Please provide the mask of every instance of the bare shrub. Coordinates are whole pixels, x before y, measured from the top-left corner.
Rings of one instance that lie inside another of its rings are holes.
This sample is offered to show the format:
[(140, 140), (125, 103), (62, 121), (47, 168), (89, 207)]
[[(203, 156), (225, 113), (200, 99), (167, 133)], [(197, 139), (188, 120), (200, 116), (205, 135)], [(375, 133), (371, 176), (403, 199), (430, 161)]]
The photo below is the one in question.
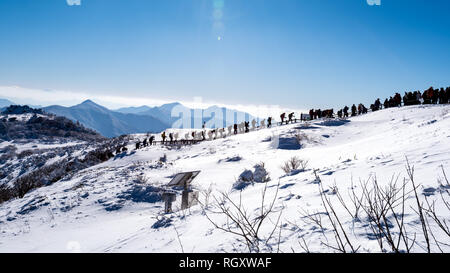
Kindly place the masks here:
[(136, 183), (139, 184), (148, 184), (149, 180), (145, 175), (138, 175), (135, 180)]
[[(319, 191), (324, 211), (318, 211), (311, 213), (307, 211), (302, 212), (302, 218), (305, 223), (314, 224), (319, 227), (325, 240), (320, 242), (334, 251), (344, 252), (358, 252), (357, 238), (351, 236), (344, 226), (345, 220), (343, 216), (339, 215), (331, 196), (334, 196), (353, 220), (370, 229), (372, 235), (377, 241), (381, 252), (410, 253), (418, 247), (429, 253), (437, 250), (443, 251), (442, 246), (450, 246), (449, 242), (444, 242), (442, 238), (435, 235), (439, 230), (450, 238), (450, 231), (449, 226), (445, 218), (439, 215), (436, 211), (435, 201), (430, 201), (425, 194), (425, 205), (418, 192), (418, 187), (414, 177), (414, 169), (407, 160), (406, 167), (407, 176), (401, 183), (393, 176), (387, 185), (381, 186), (375, 176), (371, 177), (366, 182), (360, 182), (360, 194), (355, 193), (353, 183), (349, 192), (350, 202), (345, 202), (337, 186), (332, 187), (333, 191), (324, 190), (319, 176), (315, 172), (316, 178), (319, 182)], [(444, 178), (440, 180), (441, 186), (441, 201), (450, 212), (449, 192), (450, 184), (442, 167)], [(406, 223), (406, 210), (409, 206), (417, 216), (416, 222), (420, 225), (419, 229)], [(331, 230), (336, 244), (330, 244), (325, 232)], [(309, 251), (308, 245), (304, 239), (300, 244), (302, 250)], [(328, 218), (331, 228), (322, 220), (323, 214)], [(417, 237), (422, 239), (426, 242), (422, 245), (417, 242)], [(435, 223), (434, 228), (429, 222)], [(410, 203), (406, 202), (411, 199)]]
[[(446, 219), (438, 214), (436, 210), (436, 200), (430, 201), (426, 195), (425, 200), (427, 205), (424, 209), (427, 215), (450, 240), (450, 228), (448, 223)], [(440, 199), (444, 206), (443, 207), (447, 209), (447, 215), (450, 214), (450, 184), (444, 169), (443, 166), (441, 166), (443, 177), (442, 179), (438, 179), (440, 186)], [(440, 247), (441, 244), (446, 244), (441, 242), (437, 241), (433, 234), (432, 235), (433, 239), (441, 251), (443, 252)], [(428, 225), (429, 228), (429, 222)]]
[(302, 132), (299, 131), (299, 132), (295, 134), (295, 136), (299, 143), (306, 142), (310, 142), (311, 140), (311, 139), (306, 133)]
[(320, 195), (323, 207), (324, 207), (326, 216), (327, 216), (332, 226), (332, 232), (333, 230), (335, 240), (337, 244), (337, 247), (334, 247), (328, 244), (324, 243), (326, 245), (331, 248), (339, 251), (345, 253), (349, 252), (356, 253), (360, 247), (356, 248), (350, 239), (348, 234), (347, 234), (346, 230), (343, 226), (342, 220), (340, 218), (337, 214), (333, 204), (330, 199), (325, 193), (324, 189), (319, 176), (318, 177), (317, 171), (314, 171), (316, 178), (318, 182)]
[(297, 170), (301, 171), (305, 171), (308, 165), (309, 161), (307, 160), (300, 159), (299, 157), (295, 156), (293, 157), (292, 157), (281, 166), (281, 168), (286, 174), (290, 174), (293, 171)]
[(260, 162), (260, 163), (255, 165), (254, 167), (253, 178), (254, 182), (258, 183), (262, 183), (269, 182), (271, 179), (268, 172), (265, 167), (265, 163), (264, 162)]
[[(228, 193), (222, 192), (219, 197), (213, 196), (213, 201), (208, 207), (200, 201), (203, 213), (212, 225), (217, 229), (237, 236), (239, 240), (245, 243), (250, 253), (258, 253), (262, 251), (273, 251), (272, 242), (278, 245), (277, 251), (279, 251), (280, 235), (276, 238), (275, 233), (277, 229), (281, 229), (280, 221), (283, 209), (276, 210), (275, 205), (278, 194), (279, 182), (273, 198), (266, 204), (267, 184), (266, 182), (264, 188), (261, 194), (261, 203), (257, 210), (255, 216), (249, 213), (242, 203), (242, 191), (239, 196), (239, 200), (234, 200)], [(226, 223), (222, 225), (211, 218), (209, 214), (216, 214), (223, 215), (226, 219)], [(267, 224), (271, 226), (268, 234), (262, 234), (261, 228)], [(270, 216), (276, 214), (276, 219), (274, 222)], [(207, 193), (209, 200), (211, 193)]]

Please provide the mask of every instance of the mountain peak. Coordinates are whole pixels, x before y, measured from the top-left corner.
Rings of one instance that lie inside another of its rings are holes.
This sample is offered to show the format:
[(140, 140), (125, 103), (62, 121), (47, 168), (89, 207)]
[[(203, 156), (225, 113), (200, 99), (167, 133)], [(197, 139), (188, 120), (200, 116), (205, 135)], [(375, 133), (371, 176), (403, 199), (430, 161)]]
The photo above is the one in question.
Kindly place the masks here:
[(93, 105), (91, 104), (98, 105), (91, 100), (89, 99), (86, 100), (81, 103), (81, 105)]
[(81, 104), (73, 106), (72, 108), (85, 109), (96, 109), (97, 111), (108, 112), (109, 110), (105, 107), (96, 103), (89, 99), (81, 103)]

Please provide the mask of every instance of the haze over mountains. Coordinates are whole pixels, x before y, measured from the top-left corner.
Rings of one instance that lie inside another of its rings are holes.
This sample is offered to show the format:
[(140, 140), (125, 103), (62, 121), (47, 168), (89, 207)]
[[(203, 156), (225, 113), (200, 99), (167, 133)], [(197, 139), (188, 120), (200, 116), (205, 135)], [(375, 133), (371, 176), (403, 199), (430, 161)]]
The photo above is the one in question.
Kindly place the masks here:
[(14, 104), (14, 103), (6, 99), (0, 99), (0, 108), (8, 107), (9, 106)]
[[(123, 108), (115, 110), (111, 110), (90, 100), (83, 101), (83, 103), (69, 107), (54, 105), (41, 108), (46, 112), (65, 117), (74, 121), (78, 121), (86, 127), (94, 130), (107, 137), (114, 137), (126, 134), (145, 133), (158, 133), (166, 129), (173, 127), (175, 122), (184, 116), (180, 113), (191, 114), (189, 128), (199, 129), (205, 121), (207, 123), (216, 117), (214, 113), (222, 113), (224, 117), (228, 117), (226, 122), (221, 116), (215, 119), (216, 124), (223, 125), (223, 127), (231, 125), (235, 121), (240, 122), (253, 119), (254, 117), (246, 113), (221, 107), (213, 106), (206, 109), (192, 109), (184, 106), (177, 102), (160, 106), (152, 107), (147, 106)], [(16, 103), (5, 99), (0, 99), (0, 109)], [(177, 114), (172, 117), (172, 111)]]
[[(156, 117), (167, 124), (172, 125), (183, 116), (181, 113), (189, 113), (191, 117), (190, 124), (191, 122), (191, 128), (199, 129), (205, 121), (207, 123), (214, 118), (218, 128), (219, 127), (225, 127), (234, 124), (234, 120), (239, 123), (245, 120), (247, 121), (256, 118), (247, 113), (222, 107), (212, 106), (205, 109), (191, 109), (177, 102), (176, 103), (166, 104), (156, 107), (150, 107), (146, 106), (122, 108), (118, 109), (117, 111), (122, 113)], [(215, 113), (219, 113), (219, 117), (215, 117)]]
[(90, 100), (89, 100), (77, 105), (69, 107), (65, 107), (56, 105), (42, 108), (44, 111), (55, 114), (59, 116), (63, 116), (75, 121), (78, 121), (85, 126), (89, 128), (97, 131), (104, 136), (109, 137), (114, 137), (126, 134), (137, 133), (143, 133), (150, 132), (154, 133), (159, 132), (169, 127), (168, 125), (156, 118), (149, 116), (144, 116), (132, 114), (126, 114), (112, 111)]

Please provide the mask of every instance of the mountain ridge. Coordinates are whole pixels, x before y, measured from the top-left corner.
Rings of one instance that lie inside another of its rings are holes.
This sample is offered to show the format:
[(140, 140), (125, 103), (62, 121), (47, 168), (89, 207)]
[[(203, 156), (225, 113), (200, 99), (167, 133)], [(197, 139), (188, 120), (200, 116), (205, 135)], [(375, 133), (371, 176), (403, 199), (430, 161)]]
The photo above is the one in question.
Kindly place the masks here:
[(88, 128), (96, 130), (106, 137), (114, 137), (126, 134), (139, 133), (148, 133), (146, 132), (156, 133), (166, 129), (170, 126), (153, 117), (145, 116), (141, 116), (133, 114), (126, 114), (110, 110), (90, 100), (87, 100), (79, 104), (69, 107), (54, 105), (42, 108), (44, 111), (69, 118), (71, 120), (80, 122)]

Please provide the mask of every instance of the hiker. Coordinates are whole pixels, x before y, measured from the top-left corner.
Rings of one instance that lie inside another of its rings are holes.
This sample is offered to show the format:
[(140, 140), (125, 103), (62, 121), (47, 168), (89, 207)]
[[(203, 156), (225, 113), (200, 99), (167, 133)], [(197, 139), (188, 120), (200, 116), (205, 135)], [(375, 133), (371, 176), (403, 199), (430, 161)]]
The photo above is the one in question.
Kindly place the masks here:
[(139, 150), (140, 148), (140, 141), (136, 142), (136, 150)]
[(448, 100), (447, 95), (444, 89), (442, 87), (439, 92), (439, 104), (444, 104), (448, 103)]
[(265, 124), (266, 120), (264, 119), (260, 121), (260, 128), (264, 128), (267, 126)]
[(343, 112), (342, 108), (340, 111), (339, 109), (337, 113), (339, 118), (342, 118), (343, 117), (343, 113), (341, 112)]
[(146, 137), (143, 141), (143, 147), (147, 147), (148, 146), (147, 139)]
[(242, 122), (238, 125), (239, 133), (244, 133), (244, 132), (245, 128), (244, 130), (245, 124), (246, 123)]
[(170, 143), (171, 145), (173, 142), (173, 133), (169, 133)]
[(249, 122), (245, 122), (244, 124), (245, 128), (245, 133), (248, 133), (249, 131)]
[(149, 145), (152, 146), (155, 138), (156, 137), (152, 135), (151, 137), (150, 135), (149, 141)]
[(347, 106), (346, 105), (343, 109), (344, 117), (347, 118), (348, 118), (349, 115), (348, 114), (349, 107)]
[(291, 113), (288, 115), (289, 123), (292, 123), (293, 122), (294, 114), (296, 113)]
[(420, 91), (416, 91), (415, 94), (415, 99), (414, 104), (416, 105), (420, 105), (422, 102), (421, 103), (422, 99), (422, 95)]
[(235, 135), (238, 134), (238, 126), (235, 122), (234, 127), (234, 133)]
[(284, 113), (280, 115), (281, 120), (281, 124), (282, 126), (286, 115), (286, 113)]
[(326, 118), (333, 118), (334, 109), (329, 109), (322, 111), (322, 116)]
[(446, 94), (448, 104), (450, 101), (450, 87), (447, 87), (446, 90)]
[(268, 128), (271, 128), (272, 122), (272, 117), (268, 117), (267, 122), (268, 122), (267, 125)]
[(351, 108), (351, 115), (352, 117), (357, 115), (356, 114), (357, 109), (354, 103)]
[(233, 125), (231, 125), (227, 127), (228, 131), (228, 136), (231, 136), (232, 135)]
[(368, 113), (368, 109), (362, 104), (361, 103), (362, 107), (362, 112), (363, 114), (367, 114)]
[(410, 104), (410, 100), (411, 94), (410, 96), (411, 91), (410, 93), (409, 91), (409, 95), (406, 91), (403, 97), (403, 105), (405, 106), (409, 106)]
[(162, 139), (162, 144), (166, 143), (165, 142), (166, 137), (166, 133), (164, 131), (161, 135)]
[(402, 99), (400, 94), (399, 93), (395, 93), (393, 100), (394, 102), (394, 107), (398, 107), (401, 106), (401, 101)]
[(389, 100), (386, 98), (383, 104), (384, 108), (385, 109), (389, 108)]
[(311, 109), (309, 112), (310, 119), (313, 120), (314, 120), (314, 109)]
[(375, 107), (374, 106), (375, 111), (376, 111), (380, 110), (381, 106), (381, 102), (379, 98), (375, 101), (374, 105)]
[(438, 103), (439, 95), (439, 89), (435, 89), (433, 92), (432, 98), (432, 102), (433, 104), (437, 104)]
[(255, 119), (253, 119), (252, 122), (252, 131), (256, 130), (256, 123), (257, 123)]

